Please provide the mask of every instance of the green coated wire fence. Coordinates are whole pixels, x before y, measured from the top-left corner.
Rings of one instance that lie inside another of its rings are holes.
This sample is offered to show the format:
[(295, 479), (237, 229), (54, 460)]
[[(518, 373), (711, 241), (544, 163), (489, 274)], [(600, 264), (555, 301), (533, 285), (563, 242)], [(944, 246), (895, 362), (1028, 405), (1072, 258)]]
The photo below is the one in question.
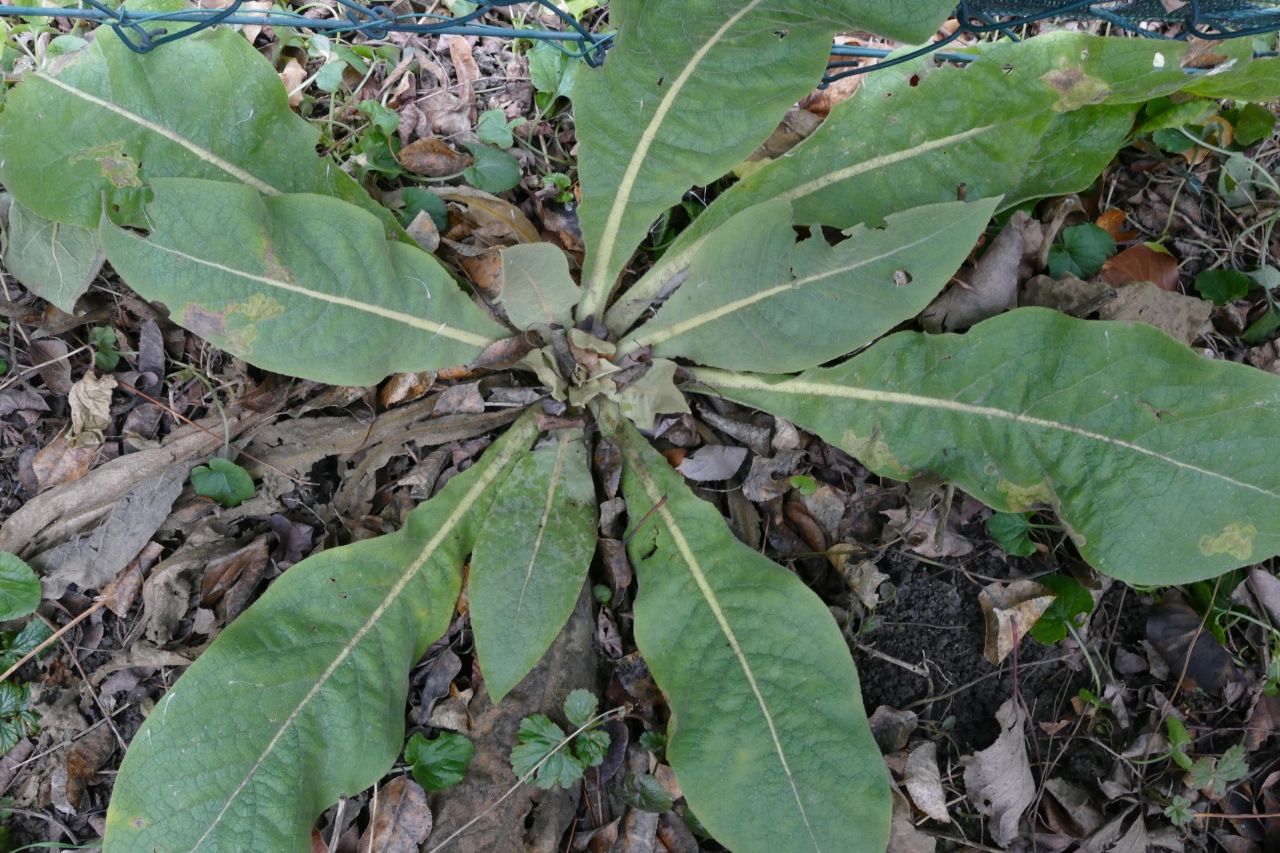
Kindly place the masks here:
[[(282, 9), (260, 10), (242, 8), (246, 0), (234, 0), (225, 8), (156, 12), (130, 9), (124, 0), (114, 9), (99, 0), (82, 0), (82, 9), (0, 5), (0, 16), (33, 20), (53, 17), (97, 23), (112, 28), (130, 48), (141, 54), (218, 24), (295, 28), (329, 35), (358, 34), (379, 40), (392, 33), (492, 36), (551, 41), (594, 66), (601, 63), (613, 39), (612, 33), (594, 33), (551, 0), (488, 0), (460, 17), (426, 13), (398, 14), (388, 5), (336, 0), (339, 13), (330, 18), (317, 18)], [(1217, 39), (1274, 33), (1280, 29), (1280, 0), (960, 0), (956, 11), (957, 29), (945, 39), (889, 60), (866, 65), (864, 58), (883, 58), (891, 52), (885, 48), (835, 45), (825, 82), (889, 66), (941, 50), (961, 37), (999, 32), (1016, 39), (1019, 27), (1049, 19), (1099, 20), (1147, 37)], [(498, 11), (513, 6), (539, 6), (553, 14), (561, 23), (562, 29), (527, 29), (510, 26)], [(1152, 23), (1176, 24), (1172, 31), (1149, 28)], [(971, 58), (961, 54), (943, 54), (947, 60), (964, 61)], [(191, 24), (171, 31), (165, 24)]]

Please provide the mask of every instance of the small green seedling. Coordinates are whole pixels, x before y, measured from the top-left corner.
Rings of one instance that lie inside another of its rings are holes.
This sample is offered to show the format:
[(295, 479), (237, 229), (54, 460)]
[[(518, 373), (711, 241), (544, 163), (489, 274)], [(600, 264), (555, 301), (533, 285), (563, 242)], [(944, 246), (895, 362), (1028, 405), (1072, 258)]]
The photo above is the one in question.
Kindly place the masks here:
[(596, 717), (597, 699), (589, 691), (577, 689), (564, 702), (564, 712), (572, 727), (584, 729), (567, 742), (565, 732), (545, 715), (530, 715), (522, 720), (518, 734), (518, 744), (511, 752), (511, 762), (514, 773), (522, 779), (537, 767), (532, 783), (547, 790), (557, 784), (567, 789), (581, 779), (586, 768), (602, 763), (610, 742), (609, 736), (592, 720)]
[(22, 560), (15, 555), (7, 552), (0, 552), (0, 621), (12, 620), (32, 613), (41, 601), (41, 588), (39, 580), (32, 569)]
[(0, 682), (0, 755), (5, 754), (15, 746), (20, 739), (38, 731), (38, 716), (27, 707), (30, 688), (28, 684), (18, 685), (10, 681)]
[(442, 791), (462, 781), (475, 751), (473, 743), (466, 737), (458, 733), (445, 731), (434, 739), (428, 740), (420, 733), (416, 733), (409, 739), (404, 752), (405, 760), (412, 765), (413, 778), (426, 790), (435, 792)]
[(209, 461), (208, 466), (198, 466), (191, 472), (191, 482), (197, 493), (202, 496), (211, 498), (226, 507), (235, 507), (252, 497), (255, 491), (252, 479), (242, 467), (225, 459), (215, 457)]
[(1051, 645), (1064, 639), (1069, 632), (1083, 625), (1094, 606), (1093, 596), (1071, 577), (1061, 574), (1051, 574), (1035, 578), (1036, 582), (1049, 589), (1055, 596), (1055, 600), (1031, 629), (1030, 633), (1036, 641), (1046, 645)]
[(1252, 280), (1247, 274), (1233, 269), (1220, 269), (1201, 272), (1196, 277), (1194, 283), (1195, 289), (1204, 297), (1219, 306), (1244, 297), (1252, 285)]
[(95, 354), (95, 363), (98, 368), (105, 371), (114, 370), (120, 361), (120, 354), (117, 349), (117, 335), (114, 328), (107, 326), (92, 328), (89, 333), (89, 343)]

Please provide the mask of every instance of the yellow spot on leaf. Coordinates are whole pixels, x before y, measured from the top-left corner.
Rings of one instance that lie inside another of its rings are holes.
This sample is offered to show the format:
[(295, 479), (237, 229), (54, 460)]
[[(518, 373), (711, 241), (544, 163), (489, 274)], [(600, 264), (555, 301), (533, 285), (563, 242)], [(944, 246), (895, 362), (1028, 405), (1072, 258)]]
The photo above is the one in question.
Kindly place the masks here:
[(841, 443), (841, 447), (869, 468), (879, 474), (883, 474), (899, 479), (908, 479), (911, 472), (897, 460), (890, 450), (889, 446), (876, 436), (864, 439), (857, 436), (850, 430), (846, 430)]
[(1060, 98), (1053, 108), (1058, 112), (1072, 111), (1087, 105), (1099, 103), (1111, 94), (1111, 90), (1105, 81), (1086, 75), (1080, 67), (1072, 67), (1046, 73), (1041, 79), (1058, 91)]
[(226, 313), (228, 317), (233, 314), (243, 314), (248, 322), (258, 322), (279, 316), (285, 312), (285, 308), (273, 298), (261, 293), (256, 293), (248, 301), (240, 303), (231, 303), (227, 306)]
[(1052, 486), (1047, 478), (1032, 486), (1020, 486), (1003, 479), (998, 480), (997, 489), (1004, 495), (1011, 512), (1020, 512), (1028, 510), (1037, 505), (1049, 505), (1053, 503), (1054, 496)]
[(72, 155), (67, 159), (71, 164), (88, 161), (97, 161), (101, 167), (103, 175), (117, 188), (134, 188), (144, 186), (138, 176), (139, 166), (135, 161), (124, 153), (122, 141), (116, 141), (85, 150)]
[(1209, 556), (1225, 553), (1241, 560), (1248, 559), (1252, 553), (1252, 541), (1257, 533), (1257, 529), (1251, 524), (1242, 526), (1233, 523), (1226, 526), (1222, 534), (1215, 537), (1206, 535), (1201, 538), (1199, 545), (1202, 555)]

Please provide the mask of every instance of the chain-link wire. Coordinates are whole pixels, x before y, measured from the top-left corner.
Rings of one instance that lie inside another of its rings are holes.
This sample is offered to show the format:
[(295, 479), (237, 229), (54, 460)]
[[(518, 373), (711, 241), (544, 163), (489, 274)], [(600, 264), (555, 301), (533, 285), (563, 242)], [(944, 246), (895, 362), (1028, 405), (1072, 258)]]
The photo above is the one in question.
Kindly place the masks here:
[[(548, 41), (598, 67), (613, 39), (612, 33), (594, 34), (551, 0), (486, 0), (470, 13), (455, 17), (432, 14), (395, 14), (388, 5), (365, 5), (354, 0), (336, 0), (345, 16), (319, 20), (290, 11), (242, 9), (245, 0), (234, 0), (227, 8), (152, 12), (129, 10), (124, 2), (115, 10), (96, 0), (82, 0), (89, 8), (75, 9), (0, 5), (0, 17), (55, 17), (89, 21), (109, 26), (131, 50), (140, 53), (219, 24), (251, 25), (305, 29), (329, 35), (359, 33), (371, 39), (383, 39), (391, 32), (424, 35), (490, 36)], [(1100, 20), (1145, 37), (1222, 39), (1274, 33), (1280, 29), (1280, 0), (1026, 0), (960, 0), (956, 13), (958, 27), (950, 35), (924, 47), (890, 58), (888, 48), (835, 45), (823, 86), (839, 79), (906, 62), (941, 50), (966, 35), (984, 35), (999, 32), (1017, 41), (1017, 28), (1048, 19)], [(564, 23), (564, 30), (524, 29), (483, 23), (490, 11), (531, 2), (553, 13)], [(1181, 24), (1172, 36), (1143, 26), (1155, 22)], [(939, 59), (958, 62), (972, 61), (972, 55), (941, 52)], [(166, 23), (192, 24), (174, 32), (159, 25)], [(867, 65), (866, 57), (882, 60)]]

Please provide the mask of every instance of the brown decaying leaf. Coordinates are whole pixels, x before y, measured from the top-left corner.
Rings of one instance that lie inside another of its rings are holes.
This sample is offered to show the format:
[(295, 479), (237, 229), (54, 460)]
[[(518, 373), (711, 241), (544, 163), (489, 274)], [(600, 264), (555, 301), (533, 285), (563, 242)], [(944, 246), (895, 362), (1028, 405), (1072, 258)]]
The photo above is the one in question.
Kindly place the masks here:
[(5, 793), (16, 775), (20, 765), (25, 762), (34, 750), (36, 744), (29, 738), (23, 738), (0, 759), (0, 795)]
[(922, 511), (913, 507), (908, 506), (880, 512), (889, 519), (884, 532), (885, 539), (902, 539), (909, 550), (931, 559), (965, 556), (973, 550), (973, 543), (951, 530), (949, 524), (944, 530), (941, 543), (937, 543), (938, 510)]
[(1190, 346), (1208, 326), (1213, 307), (1208, 301), (1162, 290), (1153, 283), (1141, 282), (1113, 288), (1102, 282), (1087, 282), (1069, 274), (1056, 281), (1048, 276), (1036, 276), (1026, 283), (1019, 305), (1046, 307), (1080, 317), (1096, 314), (1102, 320), (1122, 320), (1143, 322), (1156, 327)]
[(101, 444), (104, 439), (103, 432), (111, 423), (110, 412), (112, 391), (118, 386), (116, 380), (109, 374), (99, 377), (90, 369), (79, 382), (74, 383), (68, 395), (72, 424), (68, 442), (72, 447)]
[(289, 106), (296, 110), (300, 105), (303, 99), (301, 85), (306, 78), (306, 70), (295, 58), (289, 58), (283, 70), (278, 73), (282, 83), (289, 94), (288, 99)]
[(486, 192), (465, 186), (432, 187), (432, 191), (451, 204), (462, 220), (469, 224), (472, 229), (483, 229), (490, 226), (506, 235), (511, 241), (519, 243), (535, 243), (541, 241), (539, 232), (522, 212), (513, 204)]
[(416, 140), (403, 148), (395, 155), (400, 165), (407, 170), (430, 177), (442, 177), (458, 174), (473, 164), (474, 158), (456, 151), (438, 137), (430, 136)]
[(420, 211), (406, 227), (406, 232), (422, 250), (428, 253), (434, 253), (440, 244), (441, 238), (437, 227), (433, 219), (427, 211)]
[(659, 814), (631, 809), (623, 820), (623, 828), (618, 843), (612, 848), (620, 853), (655, 853), (655, 845), (659, 819)]
[(70, 446), (66, 432), (59, 434), (53, 441), (36, 453), (32, 461), (32, 470), (36, 478), (39, 490), (43, 492), (63, 484), (74, 482), (87, 474), (99, 451), (99, 446), (88, 444), (75, 447)]
[(1116, 287), (1136, 282), (1151, 282), (1164, 291), (1177, 292), (1179, 286), (1178, 263), (1176, 258), (1164, 251), (1158, 251), (1145, 244), (1137, 244), (1126, 249), (1106, 261), (1103, 266), (1100, 275), (1104, 282)]
[(892, 815), (890, 836), (886, 853), (935, 853), (937, 846), (937, 839), (917, 829), (914, 824), (912, 807), (906, 796), (896, 790), (892, 790)]
[(1105, 819), (1103, 814), (1092, 804), (1087, 791), (1060, 778), (1052, 778), (1045, 783), (1045, 789), (1051, 796), (1053, 801), (1059, 806), (1066, 821), (1064, 825), (1054, 827), (1055, 831), (1076, 839), (1084, 838), (1092, 835), (1102, 824)]
[(114, 750), (116, 745), (114, 733), (109, 725), (101, 725), (87, 733), (84, 737), (76, 741), (68, 752), (65, 761), (66, 780), (65, 785), (65, 802), (74, 811), (79, 809), (85, 791), (99, 770), (106, 762)]
[(800, 107), (820, 117), (825, 118), (835, 106), (853, 96), (862, 82), (864, 75), (856, 75), (835, 81), (825, 88), (817, 90), (804, 98), (800, 103)]
[(1227, 651), (1202, 624), (1203, 618), (1184, 601), (1176, 590), (1169, 590), (1148, 617), (1146, 628), (1147, 639), (1168, 666), (1171, 678), (1177, 680), (1186, 668), (1181, 687), (1189, 691), (1199, 687), (1207, 691), (1219, 691), (1229, 683), (1241, 680), (1241, 676)]
[(1048, 589), (1032, 581), (1020, 580), (1008, 584), (992, 583), (979, 592), (979, 601), (986, 623), (986, 635), (984, 655), (992, 665), (999, 665), (1027, 635), (1035, 624), (1056, 598)]
[(395, 374), (385, 381), (379, 392), (379, 401), (384, 409), (400, 403), (411, 402), (419, 399), (427, 393), (437, 377), (436, 371), (426, 371), (424, 372)]
[(418, 853), (419, 846), (426, 841), (432, 827), (432, 817), (423, 788), (410, 778), (402, 776), (394, 779), (377, 793), (373, 805), (377, 806), (370, 824), (360, 839), (358, 849), (383, 853)]
[(686, 478), (697, 482), (718, 481), (726, 480), (734, 476), (741, 467), (747, 456), (747, 448), (720, 445), (707, 445), (684, 457), (675, 468)]
[(48, 390), (59, 395), (67, 395), (72, 387), (71, 368), (67, 357), (69, 351), (65, 342), (56, 338), (33, 340), (30, 345), (30, 356), (34, 365), (42, 365), (38, 371)]
[(242, 547), (230, 553), (216, 557), (209, 562), (205, 570), (202, 586), (200, 603), (202, 607), (209, 607), (217, 603), (248, 568), (256, 564), (259, 568), (265, 567), (269, 551), (267, 534), (263, 534)]
[(886, 705), (880, 705), (868, 719), (873, 736), (883, 754), (897, 753), (905, 748), (909, 738), (918, 725), (918, 716), (915, 712), (907, 710), (901, 711)]
[(455, 386), (445, 389), (436, 403), (432, 411), (432, 417), (462, 414), (479, 414), (484, 412), (485, 405), (483, 397), (480, 392), (478, 382), (474, 382)]
[(500, 370), (513, 367), (542, 343), (536, 332), (529, 331), (512, 337), (499, 340), (488, 346), (467, 368), (473, 370)]
[[(961, 331), (977, 323), (1013, 308), (1017, 303), (1020, 268), (1038, 254), (1045, 238), (1041, 225), (1024, 212), (1018, 210), (971, 271), (962, 270), (959, 276), (965, 283), (953, 285), (920, 314), (921, 325), (930, 333)], [(1028, 267), (1026, 275), (1034, 271)]]
[(496, 302), (500, 296), (502, 280), (502, 264), (501, 255), (498, 249), (489, 249), (474, 257), (459, 257), (458, 262), (477, 292), (491, 303)]
[(609, 657), (616, 659), (622, 657), (623, 653), (621, 638), (619, 631), (611, 614), (607, 608), (600, 608), (597, 617), (597, 639), (601, 647)]
[(937, 744), (931, 741), (918, 745), (907, 757), (904, 782), (911, 799), (917, 808), (934, 820), (946, 823), (951, 821), (946, 805), (946, 796), (941, 784), (941, 778), (937, 761)]
[(1021, 817), (1036, 797), (1036, 786), (1028, 761), (1024, 732), (1025, 716), (1016, 700), (1010, 698), (995, 713), (1002, 730), (994, 744), (970, 757), (964, 773), (966, 795), (979, 811), (991, 819), (990, 829), (993, 840), (1006, 849), (1018, 836)]

